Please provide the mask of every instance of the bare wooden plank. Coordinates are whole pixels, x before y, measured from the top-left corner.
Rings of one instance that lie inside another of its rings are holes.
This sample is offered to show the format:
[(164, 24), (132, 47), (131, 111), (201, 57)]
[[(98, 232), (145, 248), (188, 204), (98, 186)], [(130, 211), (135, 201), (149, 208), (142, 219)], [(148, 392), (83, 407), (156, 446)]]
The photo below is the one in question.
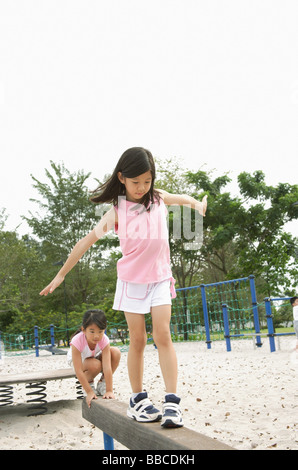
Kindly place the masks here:
[(40, 371), (28, 372), (23, 374), (19, 374), (0, 376), (0, 386), (12, 384), (23, 383), (46, 382), (46, 381), (63, 379), (68, 378), (76, 377), (75, 371), (71, 368), (64, 369), (58, 369), (54, 370)]
[(104, 432), (131, 450), (232, 450), (232, 447), (199, 433), (185, 427), (170, 429), (161, 428), (160, 422), (152, 423), (140, 423), (127, 417), (126, 413), (127, 409), (127, 404), (114, 400), (108, 400), (99, 398), (91, 402), (91, 408), (88, 407), (85, 398), (82, 403), (82, 416)]

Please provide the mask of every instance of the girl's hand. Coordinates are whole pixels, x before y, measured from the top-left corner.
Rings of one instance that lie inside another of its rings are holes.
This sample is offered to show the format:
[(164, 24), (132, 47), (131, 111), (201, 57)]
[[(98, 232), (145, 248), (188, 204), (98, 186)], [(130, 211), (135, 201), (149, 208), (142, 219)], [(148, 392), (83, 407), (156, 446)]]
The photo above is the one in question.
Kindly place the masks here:
[(115, 399), (114, 393), (112, 391), (108, 391), (103, 395), (103, 399)]
[(205, 216), (207, 209), (207, 197), (209, 196), (205, 195), (202, 200), (202, 213), (203, 211), (202, 215)]
[(45, 297), (48, 293), (52, 293), (64, 280), (64, 276), (57, 274), (57, 275), (48, 286), (43, 289), (39, 294), (41, 295), (45, 295)]
[(86, 395), (86, 398), (87, 404), (89, 408), (91, 407), (91, 403), (92, 399), (97, 399), (97, 398), (96, 394), (92, 391), (90, 392)]
[(205, 195), (202, 200), (203, 201), (197, 201), (196, 206), (196, 210), (203, 216), (205, 216), (207, 209), (207, 195)]

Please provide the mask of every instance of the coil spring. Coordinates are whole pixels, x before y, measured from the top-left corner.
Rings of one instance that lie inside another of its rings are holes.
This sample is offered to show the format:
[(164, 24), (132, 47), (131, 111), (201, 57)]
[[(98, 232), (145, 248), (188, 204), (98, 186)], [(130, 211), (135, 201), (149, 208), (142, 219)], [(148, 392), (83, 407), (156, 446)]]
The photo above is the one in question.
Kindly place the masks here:
[(0, 406), (5, 406), (13, 404), (13, 387), (9, 385), (1, 385), (0, 388)]
[(33, 404), (29, 406), (29, 410), (36, 410), (31, 413), (27, 415), (29, 416), (33, 416), (40, 415), (46, 413), (47, 409), (48, 408), (44, 405), (48, 402), (44, 399), (46, 398), (46, 393), (44, 393), (46, 389), (46, 382), (39, 382), (35, 383), (31, 383), (26, 385), (26, 389), (29, 389), (34, 390), (25, 394), (28, 396), (35, 396), (27, 401), (27, 403), (33, 403)]
[(83, 399), (84, 397), (84, 393), (82, 387), (82, 386), (79, 381), (78, 379), (76, 382), (76, 387), (77, 399)]

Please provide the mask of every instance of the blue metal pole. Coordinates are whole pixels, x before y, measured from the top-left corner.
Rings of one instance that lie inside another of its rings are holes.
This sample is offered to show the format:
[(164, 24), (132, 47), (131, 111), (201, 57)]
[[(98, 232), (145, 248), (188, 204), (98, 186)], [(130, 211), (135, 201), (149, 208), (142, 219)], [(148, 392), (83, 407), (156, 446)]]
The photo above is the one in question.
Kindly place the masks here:
[(284, 301), (286, 300), (290, 300), (291, 297), (280, 297), (276, 298), (271, 298), (271, 302), (276, 301), (280, 301), (280, 300)]
[(227, 305), (226, 304), (222, 304), (223, 314), (224, 330), (225, 334), (226, 346), (227, 351), (230, 352), (231, 350), (230, 332), (229, 327), (229, 321), (228, 316)]
[(271, 303), (271, 299), (267, 297), (266, 299), (265, 297), (265, 306), (267, 323), (269, 340), (270, 346), (270, 350), (271, 352), (275, 352), (276, 350), (275, 345), (274, 332), (274, 328), (272, 316)]
[(107, 434), (103, 432), (104, 446), (104, 450), (114, 450), (114, 439), (110, 436)]
[(35, 351), (36, 357), (39, 357), (39, 347), (38, 330), (38, 326), (35, 326), (34, 329), (35, 348)]
[(52, 324), (51, 323), (50, 328), (51, 342), (51, 346), (53, 347), (55, 346), (54, 333), (54, 325)]
[(245, 278), (241, 278), (230, 280), (213, 283), (207, 284), (204, 286), (209, 287), (221, 285), (225, 285), (233, 283), (240, 281), (244, 281), (248, 279), (246, 276)]
[[(260, 328), (258, 311), (256, 293), (255, 284), (253, 275), (250, 275), (249, 278), (251, 294), (252, 303), (254, 320), (255, 332), (256, 334), (260, 332)], [(260, 336), (256, 336), (256, 345), (259, 347), (263, 346), (262, 345), (261, 338)]]
[(208, 312), (206, 296), (205, 285), (203, 284), (199, 287), (201, 288), (201, 292), (203, 311), (206, 337), (207, 349), (211, 349), (210, 329), (209, 326)]

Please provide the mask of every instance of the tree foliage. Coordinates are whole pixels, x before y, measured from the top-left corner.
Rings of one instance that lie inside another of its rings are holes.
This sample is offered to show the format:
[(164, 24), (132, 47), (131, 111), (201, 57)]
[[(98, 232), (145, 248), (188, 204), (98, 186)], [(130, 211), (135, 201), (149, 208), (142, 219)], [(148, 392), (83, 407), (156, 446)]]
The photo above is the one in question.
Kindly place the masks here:
[[(203, 244), (199, 250), (185, 250), (185, 243), (189, 242), (183, 231), (183, 210), (169, 210), (169, 236), (173, 274), (177, 281), (177, 287), (181, 287), (255, 275), (260, 295), (294, 295), (298, 278), (296, 254), (298, 240), (284, 230), (286, 222), (297, 219), (298, 207), (293, 204), (298, 201), (298, 186), (281, 183), (276, 186), (268, 186), (265, 182), (265, 176), (260, 170), (250, 174), (244, 171), (238, 176), (239, 196), (233, 196), (225, 189), (230, 181), (228, 174), (215, 177), (213, 171), (190, 171), (177, 159), (157, 160), (158, 177), (155, 185), (172, 193), (185, 193), (199, 199), (208, 193), (208, 210), (203, 222)], [(91, 174), (80, 171), (72, 173), (62, 165), (50, 161), (50, 168), (45, 171), (46, 181), (40, 181), (32, 175), (33, 186), (36, 192), (35, 202), (39, 210), (24, 217), (34, 233), (20, 237), (16, 232), (5, 231), (6, 210), (0, 210), (0, 330), (19, 333), (33, 328), (35, 324), (47, 328), (51, 322), (60, 328), (65, 328), (64, 291), (61, 287), (45, 298), (39, 296), (40, 290), (54, 277), (58, 270), (57, 262), (65, 261), (76, 242), (87, 234), (99, 221), (94, 205), (89, 202), (89, 193), (86, 183)], [(124, 320), (123, 312), (115, 312), (112, 308), (116, 279), (116, 263), (120, 256), (117, 237), (111, 234), (91, 247), (74, 269), (68, 274), (65, 280), (68, 326), (75, 327), (80, 323), (84, 310), (93, 307), (102, 308), (106, 313), (109, 321), (116, 323)], [(175, 237), (174, 228), (178, 221), (182, 229), (180, 238)], [(195, 225), (194, 211), (192, 211), (192, 229)]]

